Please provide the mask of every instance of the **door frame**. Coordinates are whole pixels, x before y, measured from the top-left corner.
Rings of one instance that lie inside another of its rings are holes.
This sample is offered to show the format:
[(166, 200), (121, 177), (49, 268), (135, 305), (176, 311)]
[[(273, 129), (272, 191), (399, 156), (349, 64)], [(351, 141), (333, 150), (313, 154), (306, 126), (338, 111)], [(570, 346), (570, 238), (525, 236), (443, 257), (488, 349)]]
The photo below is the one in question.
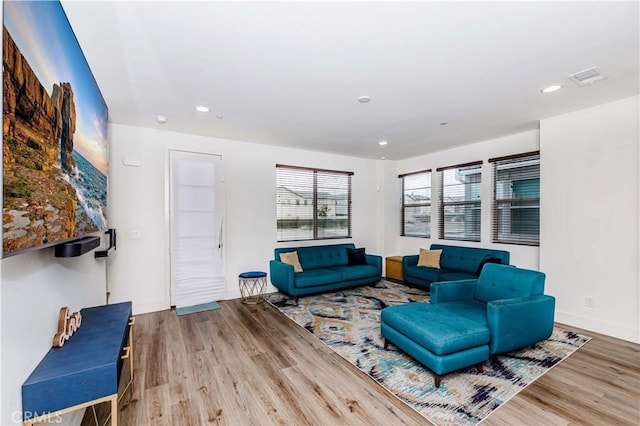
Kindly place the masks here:
[[(226, 169), (224, 165), (224, 160), (223, 155), (209, 152), (171, 148), (167, 148), (165, 159), (165, 212), (164, 216), (165, 220), (165, 257), (164, 263), (165, 289), (166, 300), (168, 300), (170, 308), (175, 306), (174, 298), (175, 298), (173, 282), (172, 257), (172, 231), (171, 222), (172, 224), (171, 207), (172, 195), (171, 172), (171, 152), (212, 156), (219, 157), (221, 162), (221, 183), (226, 185)], [(224, 206), (224, 210), (221, 235), (222, 245), (222, 256), (226, 260), (226, 249), (225, 245), (226, 237), (226, 188), (223, 194)], [(228, 282), (226, 275), (226, 268), (225, 271), (225, 281)]]

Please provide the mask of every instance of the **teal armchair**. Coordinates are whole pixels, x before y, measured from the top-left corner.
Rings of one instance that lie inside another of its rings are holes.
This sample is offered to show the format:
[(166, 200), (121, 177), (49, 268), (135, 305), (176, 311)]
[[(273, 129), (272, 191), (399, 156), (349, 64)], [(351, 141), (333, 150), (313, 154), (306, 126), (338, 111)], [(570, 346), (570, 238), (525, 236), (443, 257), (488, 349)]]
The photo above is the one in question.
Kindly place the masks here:
[(482, 365), (492, 355), (510, 351), (534, 344), (547, 338), (552, 334), (554, 323), (555, 297), (544, 294), (545, 273), (497, 264), (486, 264), (477, 279), (431, 283), (430, 303), (411, 303), (384, 308), (381, 313), (381, 333), (385, 340), (385, 349), (391, 343), (433, 371), (437, 388), (442, 375), (463, 368), (475, 365), (478, 370), (482, 372)]
[[(497, 264), (486, 264), (478, 279), (437, 283), (431, 285), (430, 304), (440, 304), (455, 303), (449, 307), (464, 317), (475, 317), (479, 311), (486, 313), (486, 325), (490, 333), (490, 353), (494, 354), (506, 352), (536, 343), (549, 337), (553, 331), (555, 304), (555, 297), (544, 294), (545, 274), (541, 272)], [(471, 311), (465, 314), (465, 309)]]

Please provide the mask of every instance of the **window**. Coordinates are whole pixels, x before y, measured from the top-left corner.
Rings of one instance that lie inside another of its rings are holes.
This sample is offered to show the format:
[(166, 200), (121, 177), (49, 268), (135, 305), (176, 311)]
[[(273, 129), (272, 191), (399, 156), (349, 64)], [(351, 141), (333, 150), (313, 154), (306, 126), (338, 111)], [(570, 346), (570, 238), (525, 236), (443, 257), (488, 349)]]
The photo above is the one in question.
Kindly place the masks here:
[(539, 151), (513, 156), (490, 159), (493, 170), (493, 197), (492, 224), (493, 242), (539, 246), (540, 165)]
[(334, 171), (282, 165), (278, 164), (276, 170), (277, 241), (288, 241), (326, 239), (351, 237), (351, 177), (354, 172)]
[(480, 241), (481, 215), (481, 161), (462, 165), (437, 168), (439, 179), (438, 187), (439, 191), (439, 239), (473, 241)]
[(422, 171), (399, 175), (401, 182), (402, 205), (401, 210), (401, 228), (400, 235), (405, 236), (430, 238), (431, 212), (431, 169)]

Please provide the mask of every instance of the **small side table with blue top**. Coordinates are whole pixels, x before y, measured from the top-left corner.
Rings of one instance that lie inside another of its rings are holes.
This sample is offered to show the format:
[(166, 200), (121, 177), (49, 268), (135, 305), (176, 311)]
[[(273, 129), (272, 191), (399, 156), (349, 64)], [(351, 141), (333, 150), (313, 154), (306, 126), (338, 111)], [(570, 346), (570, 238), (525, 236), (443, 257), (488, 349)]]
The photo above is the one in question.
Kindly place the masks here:
[(256, 304), (262, 302), (264, 299), (264, 295), (267, 281), (266, 279), (267, 273), (260, 271), (252, 271), (239, 274), (239, 283), (242, 302), (248, 304)]

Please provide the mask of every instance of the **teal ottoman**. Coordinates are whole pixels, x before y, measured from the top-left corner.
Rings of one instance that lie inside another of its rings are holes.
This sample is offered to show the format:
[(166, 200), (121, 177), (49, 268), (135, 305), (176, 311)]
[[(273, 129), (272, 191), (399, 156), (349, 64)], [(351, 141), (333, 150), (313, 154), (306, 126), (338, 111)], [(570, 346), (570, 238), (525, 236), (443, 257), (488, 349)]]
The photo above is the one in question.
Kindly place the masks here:
[(416, 302), (384, 308), (381, 313), (381, 333), (385, 340), (384, 346), (386, 350), (390, 342), (428, 368), (434, 373), (436, 387), (440, 386), (441, 376), (453, 371), (475, 365), (478, 371), (482, 373), (482, 363), (489, 359), (489, 349), (490, 333), (488, 328), (480, 323), (455, 315), (438, 305), (434, 305), (424, 302)]

